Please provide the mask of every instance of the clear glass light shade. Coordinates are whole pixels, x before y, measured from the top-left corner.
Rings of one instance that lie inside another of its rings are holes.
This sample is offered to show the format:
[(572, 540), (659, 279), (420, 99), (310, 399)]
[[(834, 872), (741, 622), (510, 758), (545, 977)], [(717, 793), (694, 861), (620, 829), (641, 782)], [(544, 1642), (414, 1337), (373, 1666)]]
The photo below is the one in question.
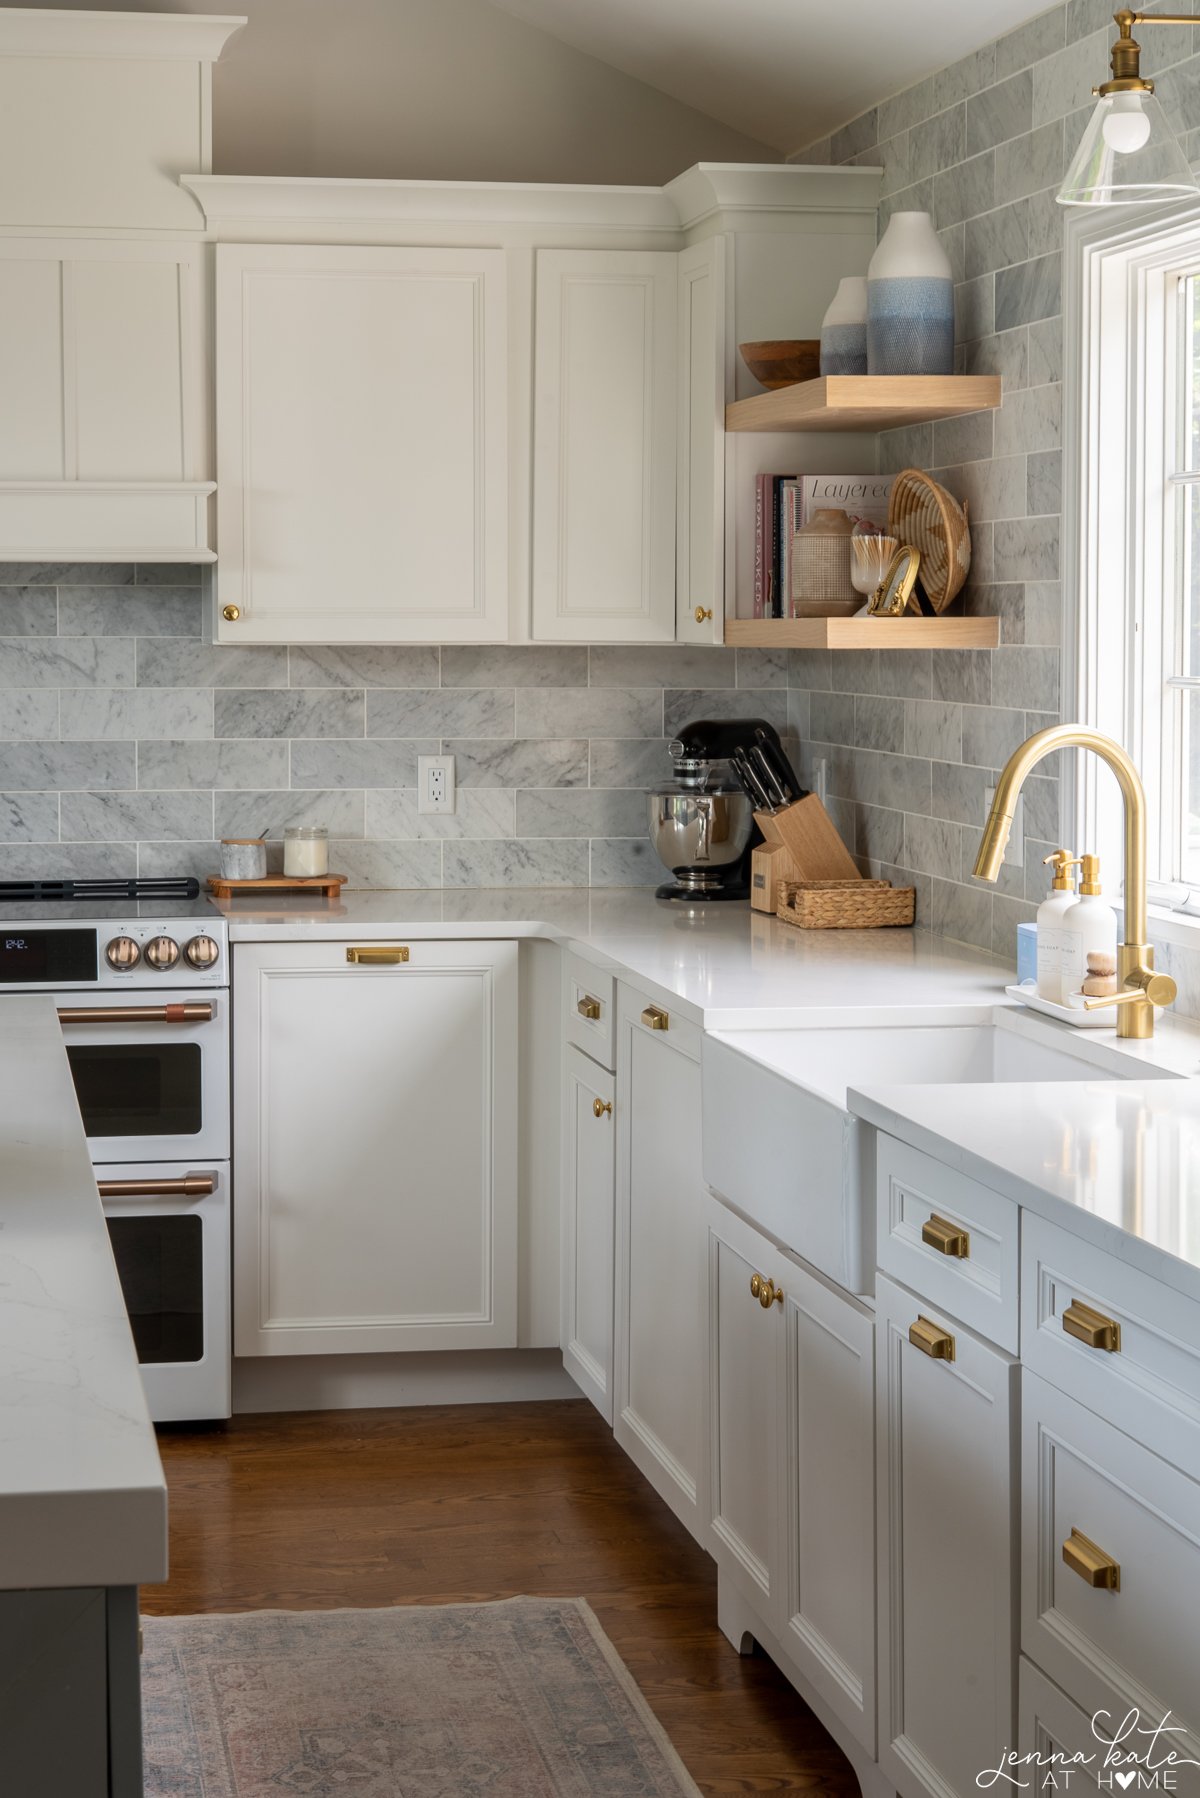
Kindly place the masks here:
[(1056, 198), (1062, 205), (1161, 204), (1176, 198), (1195, 198), (1200, 188), (1156, 98), (1152, 94), (1135, 92), (1101, 96)]

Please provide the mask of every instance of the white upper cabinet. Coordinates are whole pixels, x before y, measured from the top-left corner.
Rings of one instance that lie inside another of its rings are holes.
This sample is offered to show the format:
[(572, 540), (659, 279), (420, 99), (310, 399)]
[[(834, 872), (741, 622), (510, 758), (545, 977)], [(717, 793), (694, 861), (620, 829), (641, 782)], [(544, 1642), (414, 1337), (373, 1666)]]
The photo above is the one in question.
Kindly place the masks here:
[(533, 635), (541, 640), (669, 642), (675, 639), (675, 557), (677, 254), (657, 251), (539, 251), (536, 270), (533, 516)]
[(504, 254), (499, 250), (224, 244), (217, 251), (218, 636), (230, 642), (497, 642), (508, 635), (507, 546), (507, 368)]
[(716, 236), (683, 250), (678, 257), (678, 358), (679, 362), (676, 584), (676, 638), (682, 642), (702, 644), (722, 642), (724, 617), (725, 453), (724, 415), (729, 377), (729, 347), (726, 340), (725, 272), (727, 259), (725, 238)]

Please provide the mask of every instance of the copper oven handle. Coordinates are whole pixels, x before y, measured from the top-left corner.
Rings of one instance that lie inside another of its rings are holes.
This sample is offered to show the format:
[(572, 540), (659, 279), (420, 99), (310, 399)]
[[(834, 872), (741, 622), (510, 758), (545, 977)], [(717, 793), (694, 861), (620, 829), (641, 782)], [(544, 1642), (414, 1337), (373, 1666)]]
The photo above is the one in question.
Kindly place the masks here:
[(132, 1198), (162, 1196), (167, 1197), (189, 1197), (210, 1195), (216, 1191), (216, 1177), (211, 1175), (190, 1175), (175, 1179), (119, 1179), (97, 1181), (100, 1199), (128, 1197)]
[(57, 1014), (60, 1024), (65, 1025), (137, 1023), (199, 1023), (213, 1021), (214, 1007), (206, 1003), (169, 1003), (160, 1006), (98, 1007), (59, 1007)]

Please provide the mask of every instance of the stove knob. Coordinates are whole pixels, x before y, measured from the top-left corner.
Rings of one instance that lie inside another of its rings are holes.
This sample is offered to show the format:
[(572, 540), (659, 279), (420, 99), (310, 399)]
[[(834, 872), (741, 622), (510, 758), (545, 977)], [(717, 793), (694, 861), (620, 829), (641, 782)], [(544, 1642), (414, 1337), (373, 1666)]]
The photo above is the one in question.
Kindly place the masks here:
[(149, 942), (145, 950), (145, 958), (148, 964), (157, 971), (166, 971), (173, 967), (178, 961), (180, 954), (179, 945), (168, 935), (159, 935)]
[(191, 939), (184, 948), (185, 959), (194, 969), (205, 970), (211, 968), (218, 960), (220, 951), (218, 943), (209, 936), (201, 934)]
[(126, 935), (121, 935), (111, 940), (106, 946), (105, 957), (110, 967), (118, 971), (128, 971), (134, 968), (141, 958), (141, 952), (136, 940)]

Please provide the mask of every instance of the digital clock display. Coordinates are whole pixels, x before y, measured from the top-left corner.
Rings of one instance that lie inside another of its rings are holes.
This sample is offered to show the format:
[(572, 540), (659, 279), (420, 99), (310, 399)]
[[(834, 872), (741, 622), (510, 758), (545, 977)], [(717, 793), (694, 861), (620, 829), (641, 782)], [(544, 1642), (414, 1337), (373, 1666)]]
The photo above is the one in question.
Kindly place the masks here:
[(93, 929), (21, 929), (0, 923), (0, 985), (35, 984), (53, 984), (82, 981), (94, 981), (97, 977), (97, 932)]

